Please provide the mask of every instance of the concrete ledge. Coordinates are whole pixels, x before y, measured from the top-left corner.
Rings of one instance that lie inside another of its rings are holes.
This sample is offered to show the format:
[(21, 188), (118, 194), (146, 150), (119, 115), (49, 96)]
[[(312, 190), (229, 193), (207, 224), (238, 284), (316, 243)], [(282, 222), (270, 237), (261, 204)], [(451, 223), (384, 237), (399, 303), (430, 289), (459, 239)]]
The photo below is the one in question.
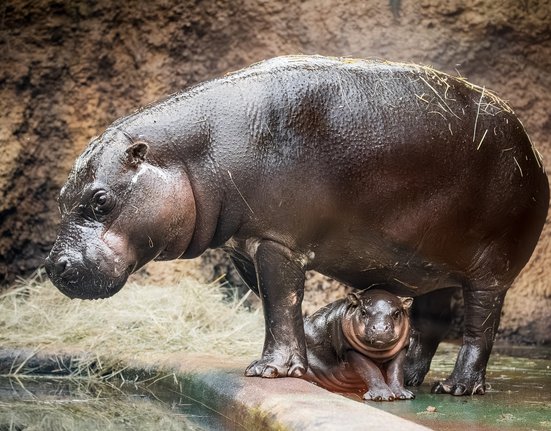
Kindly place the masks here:
[[(365, 430), (367, 426), (387, 430), (427, 430), (427, 428), (380, 410), (365, 403), (361, 403), (327, 391), (305, 381), (293, 378), (277, 379), (248, 378), (243, 376), (243, 371), (248, 363), (248, 359), (238, 360), (231, 358), (202, 357), (187, 355), (163, 356), (155, 359), (151, 358), (146, 362), (158, 364), (159, 368), (167, 372), (175, 372), (187, 382), (192, 395), (196, 397), (203, 403), (219, 411), (247, 429), (270, 429), (334, 431), (341, 430)], [(260, 423), (265, 427), (259, 428)]]
[[(293, 378), (277, 379), (245, 378), (242, 373), (249, 360), (199, 355), (177, 354), (145, 355), (124, 360), (129, 367), (124, 374), (130, 381), (135, 374), (173, 374), (174, 378), (163, 380), (163, 385), (175, 385), (173, 389), (219, 413), (231, 427), (252, 430), (282, 430), (351, 431), (369, 428), (402, 431), (429, 429), (371, 406), (324, 390), (302, 380)], [(76, 353), (54, 353), (42, 352), (38, 354), (28, 351), (0, 350), (0, 373), (5, 374), (18, 368), (25, 361), (24, 368), (39, 373), (47, 373), (62, 369), (69, 371)]]

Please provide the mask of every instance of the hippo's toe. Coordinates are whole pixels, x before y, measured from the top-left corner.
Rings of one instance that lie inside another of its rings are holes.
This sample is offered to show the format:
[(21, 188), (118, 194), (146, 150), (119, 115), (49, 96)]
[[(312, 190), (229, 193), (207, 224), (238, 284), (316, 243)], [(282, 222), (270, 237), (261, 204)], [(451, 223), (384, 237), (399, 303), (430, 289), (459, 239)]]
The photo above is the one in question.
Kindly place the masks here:
[(306, 373), (306, 369), (304, 365), (302, 364), (296, 363), (291, 367), (290, 368), (287, 376), (300, 378), (302, 376)]
[(447, 380), (434, 383), (431, 389), (431, 393), (444, 394), (450, 394), (455, 396), (472, 395), (476, 394), (479, 395), (483, 395), (485, 392), (485, 386), (484, 382), (467, 383), (465, 382), (453, 382), (449, 379)]
[(392, 401), (396, 398), (394, 393), (387, 387), (383, 387), (379, 388), (372, 388), (367, 391), (363, 396), (363, 400), (380, 401)]
[(392, 388), (392, 390), (397, 400), (405, 400), (414, 399), (415, 397), (414, 393), (409, 390), (402, 387), (403, 388)]
[(266, 365), (261, 372), (261, 376), (265, 378), (275, 378), (279, 376), (278, 368), (277, 370), (275, 367), (268, 365)]
[(296, 356), (287, 361), (278, 361), (277, 358), (271, 357), (263, 357), (263, 358), (252, 362), (247, 368), (245, 372), (245, 376), (250, 377), (262, 377), (266, 378), (289, 377), (300, 377), (306, 373), (306, 364)]

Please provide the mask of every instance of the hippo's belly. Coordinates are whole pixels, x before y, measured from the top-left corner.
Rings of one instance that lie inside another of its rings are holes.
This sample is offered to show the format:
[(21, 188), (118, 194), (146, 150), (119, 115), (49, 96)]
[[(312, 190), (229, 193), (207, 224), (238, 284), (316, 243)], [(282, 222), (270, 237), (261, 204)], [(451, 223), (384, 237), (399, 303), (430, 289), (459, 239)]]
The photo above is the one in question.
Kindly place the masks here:
[[(355, 239), (348, 241), (344, 240), (337, 244), (333, 243), (323, 244), (317, 248), (318, 252), (314, 252), (310, 268), (358, 289), (365, 289), (382, 285), (389, 291), (397, 295), (408, 296), (419, 296), (434, 290), (452, 287), (460, 287), (464, 276), (461, 272), (451, 267), (445, 262), (430, 261), (413, 249), (369, 244), (368, 240)], [(356, 240), (361, 243), (356, 247), (352, 245)]]
[[(267, 239), (280, 243), (304, 256), (307, 270), (314, 270), (358, 289), (364, 289), (381, 285), (396, 295), (409, 296), (419, 296), (437, 289), (461, 286), (465, 276), (461, 268), (468, 265), (459, 260), (461, 253), (460, 246), (474, 254), (480, 245), (477, 241), (468, 245), (449, 239), (453, 245), (444, 245), (440, 242), (431, 242), (429, 238), (434, 234), (426, 233), (419, 238), (413, 237), (406, 238), (401, 242), (389, 239), (379, 224), (373, 227), (373, 221), (368, 218), (343, 217), (337, 221), (319, 224), (319, 219), (310, 218), (302, 223), (296, 223), (296, 219), (289, 220), (279, 229), (259, 230), (253, 233), (245, 232), (249, 237)], [(231, 248), (237, 248), (252, 256), (247, 246), (251, 242), (244, 239), (231, 242)], [(274, 220), (271, 226), (277, 226), (278, 220)], [(305, 213), (310, 214), (307, 210), (300, 209)]]
[(303, 376), (304, 379), (333, 392), (348, 393), (357, 393), (362, 394), (367, 391), (367, 386), (361, 378), (346, 361), (332, 366), (322, 365), (322, 363), (316, 360), (309, 355), (309, 366), (306, 375)]

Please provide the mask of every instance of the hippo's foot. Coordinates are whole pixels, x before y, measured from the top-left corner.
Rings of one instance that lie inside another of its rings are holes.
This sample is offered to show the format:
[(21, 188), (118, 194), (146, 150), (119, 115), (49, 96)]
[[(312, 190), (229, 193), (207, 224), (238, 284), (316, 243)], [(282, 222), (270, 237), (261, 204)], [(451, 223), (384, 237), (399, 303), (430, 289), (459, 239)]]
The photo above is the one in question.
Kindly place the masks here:
[(418, 386), (422, 384), (426, 375), (429, 371), (432, 358), (436, 349), (437, 344), (426, 342), (428, 341), (422, 339), (420, 335), (419, 336), (411, 338), (410, 345), (407, 351), (406, 359), (404, 365), (404, 381), (406, 386)]
[(456, 380), (450, 377), (448, 379), (434, 383), (431, 389), (431, 393), (444, 394), (450, 394), (455, 396), (472, 395), (483, 395), (485, 392), (485, 384), (484, 379), (476, 379), (472, 381), (458, 379)]
[(382, 387), (370, 388), (363, 396), (363, 400), (380, 401), (392, 401), (396, 399), (394, 392), (387, 387)]
[(404, 367), (404, 380), (406, 386), (420, 386), (423, 382), (425, 377), (429, 370), (431, 361), (430, 358), (422, 358), (416, 363), (410, 360), (409, 356), (406, 360), (406, 363)]
[(293, 354), (289, 355), (287, 360), (282, 359), (282, 355), (273, 354), (271, 355), (265, 355), (260, 359), (252, 362), (247, 368), (245, 372), (245, 376), (250, 377), (279, 378), (277, 377), (300, 377), (305, 374), (307, 368), (307, 364), (304, 358), (297, 354)]
[(409, 390), (402, 387), (391, 387), (391, 389), (394, 394), (396, 400), (405, 400), (414, 399), (415, 397), (414, 393)]

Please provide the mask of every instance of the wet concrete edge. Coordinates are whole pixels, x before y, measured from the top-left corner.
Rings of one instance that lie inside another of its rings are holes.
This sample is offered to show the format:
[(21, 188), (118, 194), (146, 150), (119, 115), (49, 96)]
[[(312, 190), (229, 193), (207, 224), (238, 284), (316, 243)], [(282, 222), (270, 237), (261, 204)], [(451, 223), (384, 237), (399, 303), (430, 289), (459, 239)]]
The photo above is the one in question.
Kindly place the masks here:
[[(139, 354), (129, 358), (123, 358), (121, 362), (126, 365), (123, 377), (131, 381), (135, 378), (166, 374), (173, 377), (159, 380), (156, 385), (171, 386), (170, 390), (179, 392), (221, 415), (226, 422), (237, 429), (254, 430), (325, 431), (364, 430), (368, 427), (390, 430), (413, 431), (430, 429), (370, 406), (324, 390), (302, 380), (290, 378), (276, 380), (244, 377), (243, 372), (248, 360), (192, 354)], [(0, 349), (0, 374), (11, 374), (20, 367), (28, 374), (68, 375), (76, 371), (83, 358), (94, 366), (95, 355), (78, 352), (64, 352)]]

